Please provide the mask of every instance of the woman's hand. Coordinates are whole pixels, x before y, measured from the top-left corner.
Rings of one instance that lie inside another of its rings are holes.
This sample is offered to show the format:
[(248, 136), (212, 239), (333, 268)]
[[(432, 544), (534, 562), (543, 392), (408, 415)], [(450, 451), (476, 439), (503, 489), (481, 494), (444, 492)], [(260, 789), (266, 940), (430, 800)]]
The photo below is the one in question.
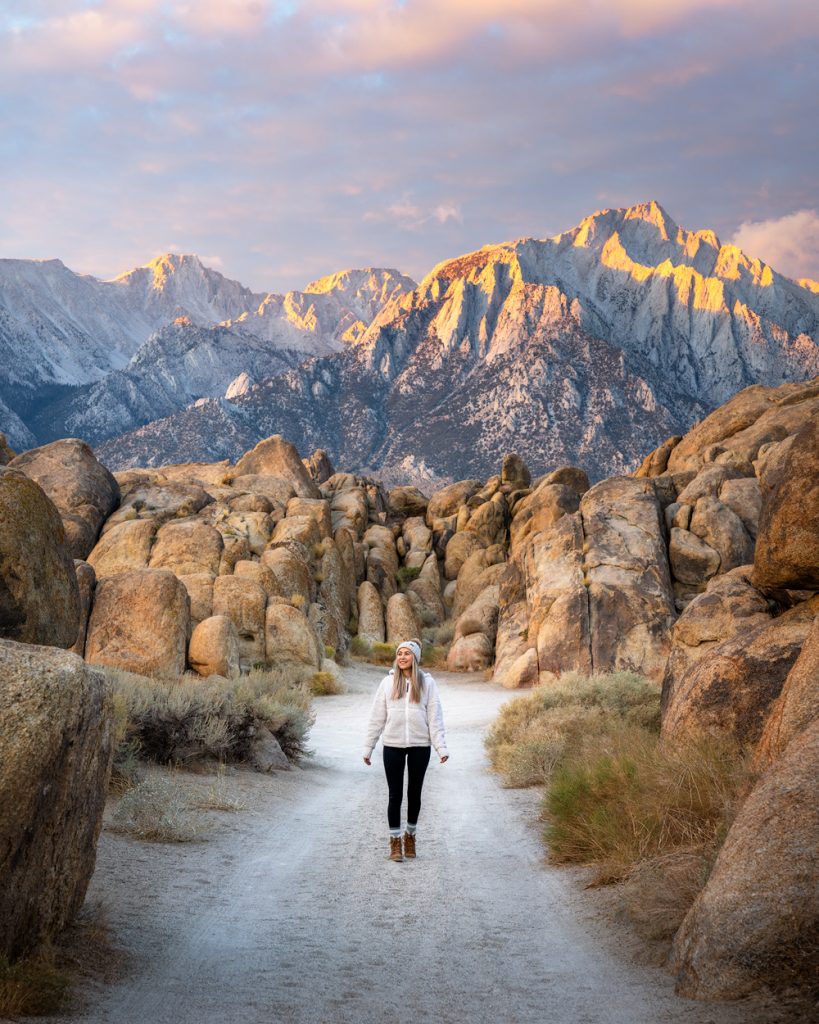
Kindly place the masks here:
[(449, 759), (449, 755), (445, 755), (440, 758), (440, 762), (441, 764), (446, 763)]
[(364, 757), (363, 760), (365, 764), (365, 765), (370, 766), (371, 764), (371, 759), (368, 757)]

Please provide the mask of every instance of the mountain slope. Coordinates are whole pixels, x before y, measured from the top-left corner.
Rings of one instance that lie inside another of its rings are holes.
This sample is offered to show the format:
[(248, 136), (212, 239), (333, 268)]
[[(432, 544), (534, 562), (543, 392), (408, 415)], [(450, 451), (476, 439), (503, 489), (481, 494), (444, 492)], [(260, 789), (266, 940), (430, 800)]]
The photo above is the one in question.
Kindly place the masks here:
[(257, 384), (218, 410), (192, 409), (102, 447), (102, 456), (114, 465), (236, 455), (269, 433), (283, 432), (303, 450), (322, 445), (343, 466), (377, 469), (386, 478), (411, 475), (418, 479), (487, 474), (502, 450), (522, 451), (536, 471), (563, 461), (580, 462), (596, 476), (630, 469), (645, 449), (684, 429), (735, 392), (753, 383), (776, 384), (819, 374), (819, 295), (719, 241), (712, 232), (685, 232), (654, 202), (622, 210), (601, 211), (568, 232), (546, 240), (526, 239), (483, 249), (437, 266), (415, 290), (387, 302), (368, 328), (342, 351)]

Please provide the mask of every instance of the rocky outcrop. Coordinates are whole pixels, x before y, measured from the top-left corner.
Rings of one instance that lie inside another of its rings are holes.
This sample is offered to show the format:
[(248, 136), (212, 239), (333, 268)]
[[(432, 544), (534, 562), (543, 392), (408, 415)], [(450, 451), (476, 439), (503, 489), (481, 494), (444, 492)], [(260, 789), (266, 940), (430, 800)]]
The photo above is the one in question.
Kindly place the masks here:
[(398, 593), (392, 596), (387, 603), (385, 616), (386, 632), (387, 643), (395, 644), (420, 635), (421, 628), (411, 602), (406, 594)]
[(750, 746), (758, 741), (768, 714), (800, 652), (819, 609), (819, 596), (763, 623), (741, 629), (728, 639), (714, 646), (666, 688), (662, 722), (662, 735), (673, 742), (688, 736), (713, 735), (733, 739), (741, 746)]
[(358, 636), (367, 643), (384, 643), (386, 638), (384, 615), (380, 594), (378, 590), (373, 583), (365, 580), (360, 583), (357, 592), (358, 614)]
[(697, 596), (685, 609), (671, 630), (671, 648), (663, 680), (662, 705), (664, 709), (680, 700), (680, 692), (693, 665), (718, 645), (736, 636), (770, 623), (774, 612), (768, 602), (750, 583), (751, 566), (744, 566), (711, 580), (703, 594)]
[(78, 586), (80, 610), (77, 636), (70, 650), (80, 657), (84, 656), (87, 628), (96, 586), (96, 574), (93, 567), (88, 563), (81, 560), (75, 560), (75, 568)]
[(135, 519), (121, 522), (105, 532), (90, 553), (87, 560), (94, 568), (98, 577), (113, 575), (121, 572), (147, 567), (156, 533), (156, 523), (150, 519)]
[(313, 671), (318, 671), (321, 667), (323, 656), (322, 644), (313, 626), (305, 614), (284, 601), (274, 600), (267, 606), (265, 621), (265, 642), (267, 657), (272, 663), (291, 662)]
[(798, 658), (787, 676), (780, 695), (771, 710), (755, 753), (755, 766), (762, 768), (777, 760), (784, 752), (792, 740), (813, 722), (819, 719), (819, 615), (818, 614), (802, 647)]
[(10, 465), (20, 470), (39, 484), (54, 503), (62, 517), (72, 558), (85, 559), (93, 548), (103, 523), (119, 503), (120, 489), (112, 474), (96, 458), (88, 444), (75, 438), (67, 438), (28, 451), (11, 460)]
[(240, 664), (239, 639), (234, 622), (225, 615), (215, 615), (201, 621), (193, 630), (189, 644), (188, 659), (191, 668), (201, 676), (219, 675), (228, 678), (238, 675)]
[(261, 474), (278, 477), (290, 483), (299, 497), (320, 498), (319, 488), (304, 465), (295, 446), (277, 433), (260, 442), (238, 460), (234, 472), (234, 480), (246, 474)]
[(66, 538), (63, 522), (57, 510), (38, 484), (17, 470), (0, 467), (0, 636), (28, 643), (68, 648), (76, 642), (80, 617), (80, 598), (74, 563)]
[(12, 960), (57, 934), (80, 909), (94, 868), (96, 848), (107, 791), (112, 753), (112, 698), (105, 677), (71, 653), (0, 640), (0, 807), (0, 954)]
[(313, 480), (319, 486), (335, 474), (335, 471), (328, 455), (324, 449), (316, 449), (309, 458), (303, 460), (306, 469)]
[(214, 581), (212, 610), (214, 616), (225, 616), (233, 622), (238, 636), (240, 663), (243, 669), (249, 670), (254, 664), (265, 661), (265, 611), (267, 603), (267, 596), (258, 582), (242, 576), (226, 575), (217, 577)]
[(167, 522), (157, 532), (151, 551), (149, 567), (156, 569), (168, 569), (178, 575), (205, 573), (216, 575), (219, 571), (224, 544), (221, 533), (212, 527), (194, 519), (180, 522)]
[(189, 605), (186, 588), (171, 571), (146, 569), (126, 572), (101, 579), (97, 584), (95, 600), (88, 628), (85, 657), (92, 664), (105, 665), (149, 676), (177, 676), (184, 673), (189, 625)]
[(816, 410), (795, 436), (778, 472), (768, 482), (768, 491), (761, 512), (754, 565), (754, 585), (764, 592), (792, 589), (819, 590), (819, 401)]
[(569, 670), (603, 672), (626, 669), (661, 680), (669, 648), (668, 634), (675, 617), (659, 505), (650, 481), (614, 477), (593, 487), (582, 497), (579, 513), (563, 516), (556, 525), (532, 539), (525, 558), (530, 640), (535, 639), (542, 681), (548, 681)]
[(815, 849), (819, 826), (819, 805), (816, 800), (816, 780), (819, 775), (819, 722), (814, 722), (789, 744), (782, 757), (764, 774), (745, 802), (729, 832), (706, 885), (689, 912), (674, 940), (670, 965), (678, 977), (677, 990), (681, 995), (701, 999), (738, 999), (766, 984), (776, 991), (798, 983), (815, 983), (816, 936), (819, 931), (819, 889), (816, 885)]

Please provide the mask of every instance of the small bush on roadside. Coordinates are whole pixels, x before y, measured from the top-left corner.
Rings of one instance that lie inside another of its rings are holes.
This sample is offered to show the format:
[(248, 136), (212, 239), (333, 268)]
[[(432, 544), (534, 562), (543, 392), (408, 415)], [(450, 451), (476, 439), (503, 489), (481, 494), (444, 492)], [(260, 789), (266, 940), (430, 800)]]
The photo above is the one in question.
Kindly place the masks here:
[(215, 780), (201, 799), (196, 802), (195, 806), (200, 809), (230, 812), (237, 812), (247, 809), (247, 804), (232, 792), (226, 777), (224, 765), (220, 765)]
[(448, 648), (432, 644), (423, 646), (422, 653), (422, 667), (429, 670), (436, 669), (446, 669)]
[(335, 659), (336, 651), (332, 645), (326, 644), (324, 646), (324, 651), (325, 657), (332, 660)]
[(311, 676), (310, 683), (311, 692), (316, 696), (338, 695), (344, 692), (344, 687), (341, 681), (334, 673), (327, 671), (321, 671), (315, 673)]
[(113, 815), (113, 830), (124, 832), (144, 840), (162, 842), (188, 842), (197, 839), (203, 831), (203, 822), (194, 814), (179, 785), (170, 777), (157, 776), (148, 778), (122, 796)]
[(372, 653), (371, 643), (356, 635), (351, 638), (350, 651), (353, 656), (365, 658), (369, 658)]
[(205, 758), (228, 762), (248, 761), (264, 729), (273, 733), (288, 758), (296, 761), (306, 753), (306, 741), (312, 722), (308, 684), (309, 670), (301, 666), (281, 664), (268, 668), (255, 668), (245, 676), (232, 680), (186, 676), (180, 679), (156, 680), (109, 669), (115, 692), (115, 700), (125, 718), (126, 725), (117, 748), (120, 756), (125, 744), (136, 744), (142, 757), (161, 763), (181, 764)]
[(56, 1013), (62, 1008), (71, 986), (71, 977), (68, 971), (57, 964), (54, 950), (47, 945), (29, 956), (10, 964), (4, 957), (0, 957), (0, 1017), (41, 1016)]
[(573, 673), (564, 675), (559, 684), (537, 687), (525, 696), (515, 698), (503, 706), (485, 741), (492, 769), (503, 775), (505, 786), (516, 787), (546, 784), (566, 746), (605, 732), (616, 722), (625, 722), (643, 727), (655, 734), (659, 731), (659, 690), (645, 679), (632, 673), (622, 672), (588, 677)]
[(396, 646), (393, 644), (377, 642), (372, 644), (369, 657), (372, 662), (379, 665), (392, 665), (395, 659)]
[(455, 620), (448, 620), (443, 623), (434, 629), (432, 637), (434, 644), (444, 646), (451, 644), (454, 638), (455, 626)]

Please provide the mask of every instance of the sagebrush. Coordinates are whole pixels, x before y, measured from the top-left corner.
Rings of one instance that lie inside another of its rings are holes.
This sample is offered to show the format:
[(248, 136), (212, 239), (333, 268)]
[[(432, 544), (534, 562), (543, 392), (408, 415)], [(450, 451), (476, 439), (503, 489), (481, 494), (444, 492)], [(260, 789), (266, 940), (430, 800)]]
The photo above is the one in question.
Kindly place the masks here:
[(247, 675), (231, 680), (215, 677), (205, 679), (192, 675), (171, 679), (151, 679), (115, 670), (107, 670), (114, 688), (117, 721), (125, 724), (119, 727), (119, 751), (127, 744), (137, 745), (141, 757), (164, 764), (183, 764), (202, 759), (214, 759), (225, 762), (241, 762), (249, 760), (265, 729), (274, 734), (287, 758), (296, 762), (307, 753), (306, 740), (313, 721), (307, 671), (282, 666), (271, 668), (255, 668)]

